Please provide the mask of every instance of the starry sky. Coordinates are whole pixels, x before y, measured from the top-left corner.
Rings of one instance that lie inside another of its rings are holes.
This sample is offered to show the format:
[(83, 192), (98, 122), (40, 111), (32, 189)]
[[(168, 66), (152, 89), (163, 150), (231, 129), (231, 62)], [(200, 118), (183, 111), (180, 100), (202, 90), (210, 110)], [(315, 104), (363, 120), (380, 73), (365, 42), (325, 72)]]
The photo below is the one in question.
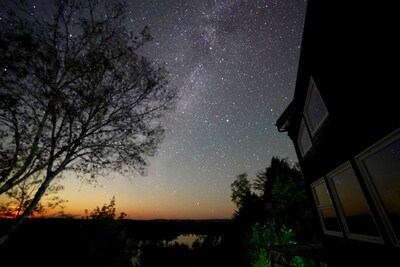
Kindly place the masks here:
[(275, 122), (293, 98), (306, 5), (306, 0), (142, 0), (129, 1), (128, 28), (138, 32), (147, 24), (154, 39), (144, 47), (142, 53), (166, 68), (169, 72), (169, 86), (177, 87), (181, 95), (176, 109), (167, 116), (165, 141), (160, 145), (158, 155), (150, 160), (147, 176), (133, 176), (128, 179), (117, 175), (99, 179), (97, 185), (83, 184), (71, 174), (65, 174), (61, 183), (66, 187), (59, 195), (68, 201), (65, 212), (74, 215), (82, 215), (85, 209), (91, 210), (107, 202), (115, 195), (117, 210), (126, 212), (131, 219), (179, 218), (201, 219), (214, 218), (231, 218), (235, 208), (230, 199), (231, 191), (230, 185), (238, 174), (245, 172), (253, 179), (256, 172), (268, 167), (273, 156), (286, 157), (293, 161), (297, 161), (292, 143), (286, 133), (278, 133)]

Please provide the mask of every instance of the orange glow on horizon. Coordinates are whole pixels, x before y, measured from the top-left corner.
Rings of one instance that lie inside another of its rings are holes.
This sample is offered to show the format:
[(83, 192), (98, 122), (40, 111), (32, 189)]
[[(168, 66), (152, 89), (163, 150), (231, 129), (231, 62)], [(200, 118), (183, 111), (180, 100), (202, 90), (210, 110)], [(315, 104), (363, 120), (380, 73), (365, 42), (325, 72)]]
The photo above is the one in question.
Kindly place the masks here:
[[(193, 220), (212, 219), (229, 219), (233, 216), (233, 211), (229, 210), (219, 213), (214, 216), (210, 216), (209, 212), (205, 211), (201, 212), (195, 210), (191, 211), (173, 210), (148, 210), (143, 208), (141, 209), (126, 209), (117, 207), (116, 212), (116, 217), (118, 217), (122, 211), (127, 214), (126, 219), (150, 220), (155, 219), (189, 219)], [(66, 208), (64, 211), (67, 216), (71, 216), (78, 219), (90, 214), (94, 209), (88, 209), (86, 214), (84, 209), (78, 208), (74, 208)]]
[[(68, 202), (61, 204), (65, 207), (62, 211), (66, 216), (79, 219), (89, 215), (97, 207), (101, 207), (109, 204), (113, 196), (115, 197), (116, 218), (123, 212), (127, 214), (126, 219), (150, 220), (155, 219), (231, 219), (235, 209), (234, 205), (230, 200), (230, 190), (229, 183), (226, 183), (226, 191), (210, 191), (205, 194), (195, 186), (180, 191), (176, 190), (168, 191), (163, 188), (147, 182), (148, 178), (138, 178), (133, 182), (123, 177), (119, 179), (99, 179), (99, 186), (83, 184), (72, 175), (64, 175), (66, 176), (62, 183), (66, 189), (58, 192), (58, 196)], [(45, 213), (34, 217), (59, 217), (60, 208), (49, 210)], [(0, 199), (0, 203), (8, 203), (9, 199), (5, 196), (1, 194)]]

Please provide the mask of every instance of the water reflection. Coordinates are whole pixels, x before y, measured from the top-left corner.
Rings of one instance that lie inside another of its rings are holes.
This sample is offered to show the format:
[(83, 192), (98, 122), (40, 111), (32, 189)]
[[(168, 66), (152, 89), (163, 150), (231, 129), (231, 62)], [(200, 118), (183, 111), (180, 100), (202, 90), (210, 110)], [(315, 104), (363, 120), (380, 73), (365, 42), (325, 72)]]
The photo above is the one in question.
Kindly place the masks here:
[(195, 250), (204, 246), (210, 247), (219, 245), (221, 241), (222, 237), (220, 236), (213, 236), (194, 234), (181, 234), (174, 239), (170, 240), (147, 241), (149, 240), (137, 240), (133, 246), (134, 247), (133, 251), (133, 255), (131, 259), (132, 266), (139, 267), (144, 251), (148, 251), (145, 249), (149, 247), (168, 248), (173, 247), (178, 245), (181, 246), (186, 246), (190, 250)]
[(207, 235), (188, 234), (181, 234), (175, 239), (171, 241), (169, 241), (173, 244), (177, 243), (181, 245), (185, 245), (189, 247), (189, 248), (193, 248), (193, 245), (196, 241), (202, 244), (207, 236)]

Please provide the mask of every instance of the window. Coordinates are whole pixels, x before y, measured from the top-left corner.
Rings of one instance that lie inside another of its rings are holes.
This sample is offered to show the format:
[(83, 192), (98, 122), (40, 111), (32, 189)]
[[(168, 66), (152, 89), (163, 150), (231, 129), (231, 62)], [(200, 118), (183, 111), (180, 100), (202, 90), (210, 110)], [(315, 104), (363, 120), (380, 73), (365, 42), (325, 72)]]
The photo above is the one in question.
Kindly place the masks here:
[(312, 142), (309, 134), (305, 126), (304, 120), (302, 120), (300, 127), (299, 135), (298, 140), (299, 147), (302, 155), (306, 154), (311, 147), (312, 146)]
[(311, 76), (303, 113), (303, 118), (301, 122), (297, 142), (302, 155), (303, 156), (309, 151), (313, 144), (313, 138), (318, 129), (322, 124), (327, 117), (328, 113), (327, 109), (319, 92)]
[(356, 160), (374, 200), (381, 215), (385, 225), (395, 245), (400, 246), (400, 130), (398, 130), (382, 140), (356, 157)]
[(328, 115), (328, 112), (326, 107), (320, 94), (312, 77), (311, 76), (304, 111), (304, 116), (306, 120), (308, 127), (310, 131), (310, 135), (313, 136), (316, 132)]
[(311, 185), (314, 198), (317, 207), (319, 211), (319, 216), (323, 227), (324, 233), (333, 235), (342, 236), (341, 228), (334, 208), (331, 199), (325, 180), (322, 178), (315, 182)]
[(332, 188), (333, 193), (338, 205), (339, 213), (343, 219), (344, 226), (346, 233), (350, 238), (368, 241), (373, 241), (381, 243), (382, 241), (380, 234), (370, 210), (362, 190), (355, 174), (349, 162), (341, 166), (326, 176)]

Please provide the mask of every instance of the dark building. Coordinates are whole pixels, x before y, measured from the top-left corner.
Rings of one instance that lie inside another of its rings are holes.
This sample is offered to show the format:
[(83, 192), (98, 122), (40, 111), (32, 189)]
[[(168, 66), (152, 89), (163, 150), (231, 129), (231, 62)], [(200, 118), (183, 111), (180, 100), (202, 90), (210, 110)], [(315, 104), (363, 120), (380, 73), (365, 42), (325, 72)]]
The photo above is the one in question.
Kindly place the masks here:
[(276, 125), (279, 131), (286, 132), (294, 144), (300, 165), (306, 181), (310, 186), (310, 197), (314, 198), (317, 212), (320, 219), (323, 251), (330, 266), (397, 266), (384, 264), (392, 261), (399, 262), (400, 252), (400, 109), (398, 59), (398, 15), (393, 3), (354, 1), (332, 1), (308, 0), (297, 78), (293, 100), (277, 121)]

